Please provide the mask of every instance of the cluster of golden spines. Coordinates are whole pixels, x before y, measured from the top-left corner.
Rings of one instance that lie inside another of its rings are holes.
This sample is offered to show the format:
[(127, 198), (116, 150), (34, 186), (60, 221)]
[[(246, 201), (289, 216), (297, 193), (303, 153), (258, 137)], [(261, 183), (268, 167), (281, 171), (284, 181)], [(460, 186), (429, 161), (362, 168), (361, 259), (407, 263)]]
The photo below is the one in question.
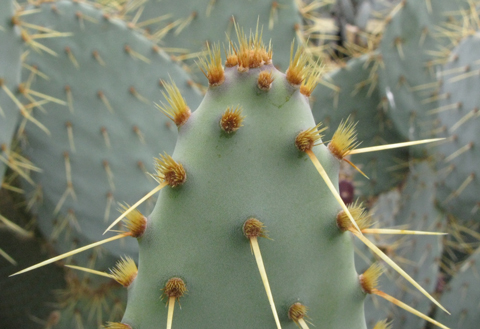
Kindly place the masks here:
[(207, 52), (205, 56), (200, 58), (200, 68), (202, 72), (207, 78), (210, 86), (217, 86), (223, 83), (225, 78), (224, 74), (224, 70), (222, 65), (222, 61), (220, 47), (219, 45), (214, 45), (211, 49), (209, 44), (207, 44)]
[[(126, 220), (124, 221), (124, 225), (131, 234), (131, 236), (137, 238), (142, 236), (146, 229), (147, 225), (147, 220), (145, 216), (139, 211), (133, 208), (126, 216)], [(127, 204), (121, 204), (120, 207), (121, 207), (120, 212), (125, 212), (131, 207)]]
[(243, 126), (243, 121), (245, 117), (246, 116), (242, 116), (242, 110), (240, 106), (237, 106), (235, 109), (231, 108), (227, 108), (227, 109), (222, 116), (220, 122), (220, 126), (223, 131), (227, 133), (232, 133), (236, 131), (241, 127)]
[(383, 271), (383, 269), (381, 265), (377, 263), (374, 263), (362, 274), (359, 277), (360, 284), (362, 288), (365, 293), (371, 294), (375, 292), (378, 286), (378, 280), (381, 275), (382, 275)]
[(126, 324), (121, 323), (117, 322), (108, 322), (106, 325), (102, 326), (102, 329), (132, 329), (132, 327)]
[[(364, 292), (368, 294), (374, 294), (383, 298), (401, 308), (441, 328), (445, 329), (449, 329), (448, 327), (435, 320), (420, 312), (412, 307), (393, 297), (380, 290), (378, 286), (378, 278), (382, 275), (383, 271), (382, 266), (377, 263), (374, 263), (362, 274), (359, 277), (359, 282)], [(374, 329), (376, 328), (381, 329), (386, 329), (390, 326), (385, 322), (378, 322)]]
[(286, 72), (286, 78), (289, 83), (296, 86), (300, 85), (304, 80), (305, 74), (310, 70), (307, 66), (308, 59), (303, 47), (301, 46), (298, 47), (294, 56), (294, 40), (291, 45), (290, 61), (289, 66)]
[(319, 123), (314, 127), (303, 131), (298, 134), (295, 140), (295, 145), (299, 150), (303, 152), (310, 151), (323, 136), (321, 133), (327, 129), (327, 127), (322, 127), (324, 128), (319, 129), (322, 124), (323, 123)]
[(357, 123), (351, 121), (349, 117), (344, 121), (342, 121), (337, 129), (334, 134), (329, 144), (328, 143), (328, 148), (330, 151), (337, 159), (342, 160), (354, 149), (360, 144), (356, 139), (357, 137), (355, 129)]
[(248, 239), (260, 237), (268, 238), (267, 231), (265, 231), (265, 226), (262, 222), (255, 218), (250, 218), (244, 223), (243, 228), (243, 232), (244, 234)]
[(111, 272), (114, 279), (123, 286), (126, 287), (130, 286), (130, 285), (136, 277), (138, 273), (137, 267), (135, 263), (131, 257), (126, 256), (125, 258), (121, 258), (116, 264), (114, 268), (110, 269), (110, 273)]
[(388, 322), (388, 320), (384, 320), (377, 322), (373, 329), (390, 329), (391, 327), (391, 323)]
[(164, 97), (167, 101), (168, 105), (162, 102), (161, 101), (161, 105), (156, 104), (157, 107), (179, 127), (183, 125), (189, 118), (191, 114), (191, 111), (187, 105), (178, 88), (172, 80), (168, 83), (162, 80), (161, 82), (164, 87), (168, 93), (162, 92)]
[[(348, 205), (348, 209), (361, 231), (368, 228), (372, 225), (371, 221), (371, 217), (370, 217), (365, 209), (362, 203), (358, 204), (357, 200), (355, 203)], [(356, 230), (351, 221), (346, 213), (342, 209), (337, 215), (336, 222), (337, 220), (337, 225), (341, 231)]]
[(259, 74), (258, 78), (257, 83), (258, 88), (265, 91), (269, 90), (272, 84), (274, 79), (271, 71), (261, 71)]
[(319, 65), (319, 63), (314, 64), (316, 65), (309, 65), (304, 78), (300, 87), (300, 93), (301, 93), (307, 97), (310, 97), (317, 85), (323, 72), (323, 67)]
[(226, 58), (225, 67), (234, 67), (238, 65), (238, 58), (231, 44), (229, 44), (228, 51), (226, 49), (225, 52)]
[(177, 299), (177, 300), (182, 297), (187, 292), (187, 288), (185, 283), (182, 279), (177, 277), (172, 277), (174, 278), (169, 279), (162, 290), (163, 290), (163, 296), (166, 297), (170, 298), (172, 297)]
[(185, 182), (187, 177), (186, 172), (182, 164), (175, 161), (172, 157), (165, 153), (165, 155), (160, 154), (160, 159), (155, 158), (155, 162), (156, 174), (152, 176), (159, 182), (166, 182), (169, 186), (174, 187), (181, 185)]
[(308, 308), (304, 305), (298, 302), (292, 305), (289, 309), (288, 313), (288, 317), (296, 323), (300, 322), (298, 321), (305, 318), (307, 313)]
[[(235, 66), (231, 64), (237, 61), (238, 70), (242, 72), (248, 71), (251, 68), (256, 68), (271, 63), (272, 57), (271, 43), (268, 47), (262, 42), (262, 33), (258, 31), (258, 25), (255, 34), (251, 33), (248, 39), (242, 28), (237, 25), (235, 25), (236, 32), (238, 41), (238, 45), (231, 44), (231, 51), (227, 57), (227, 66)], [(236, 55), (236, 61), (233, 56)]]

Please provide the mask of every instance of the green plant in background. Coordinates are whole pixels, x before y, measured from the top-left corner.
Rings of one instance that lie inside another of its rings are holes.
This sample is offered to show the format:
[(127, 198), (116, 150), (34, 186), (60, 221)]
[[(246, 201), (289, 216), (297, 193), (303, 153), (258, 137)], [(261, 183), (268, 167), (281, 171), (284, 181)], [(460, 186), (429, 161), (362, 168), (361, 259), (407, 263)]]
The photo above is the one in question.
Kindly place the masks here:
[[(107, 218), (112, 216), (118, 200), (132, 204), (154, 184), (143, 172), (152, 171), (150, 156), (173, 148), (175, 129), (166, 127), (168, 120), (151, 105), (161, 97), (160, 79), (170, 81), (165, 65), (193, 111), (201, 99), (192, 92), (192, 86), (202, 88), (191, 60), (205, 49), (205, 41), (225, 40), (224, 29), (229, 36), (234, 29), (231, 14), (244, 26), (253, 26), (258, 22), (243, 10), (219, 1), (174, 8), (168, 2), (142, 1), (105, 1), (96, 9), (86, 3), (63, 1), (28, 8), (18, 7), (6, 16), (5, 30), (17, 46), (9, 49), (21, 53), (22, 42), (30, 47), (29, 55), (4, 57), (17, 60), (17, 65), (0, 65), (4, 76), (19, 71), (20, 58), (24, 69), (23, 79), (3, 86), (0, 92), (1, 107), (18, 116), (0, 122), (7, 127), (2, 142), (2, 155), (15, 173), (3, 181), (3, 187), (15, 190), (11, 179), (23, 174), (23, 187), (38, 216), (39, 226), (61, 252), (99, 239)], [(477, 47), (473, 36), (478, 18), (473, 2), (459, 1), (402, 1), (383, 19), (385, 34), (361, 35), (356, 40), (369, 45), (366, 49), (346, 42), (329, 50), (323, 42), (331, 36), (322, 24), (330, 1), (292, 2), (257, 1), (264, 36), (272, 37), (275, 54), (272, 62), (284, 69), (288, 64), (288, 46), (294, 35), (314, 58), (322, 58), (329, 70), (339, 65), (325, 56), (341, 51), (355, 57), (345, 66), (319, 77), (318, 72), (309, 77), (311, 83), (318, 79), (321, 84), (310, 97), (315, 122), (323, 121), (334, 127), (349, 115), (351, 121), (357, 121), (358, 139), (366, 146), (399, 142), (435, 135), (448, 138), (437, 147), (418, 147), (411, 151), (403, 149), (346, 156), (372, 179), (358, 179), (353, 169), (332, 172), (327, 168), (332, 179), (338, 177), (369, 205), (379, 210), (372, 217), (388, 219), (390, 224), (425, 230), (439, 230), (443, 226), (454, 236), (445, 239), (413, 236), (399, 240), (375, 236), (373, 240), (397, 263), (404, 263), (404, 253), (417, 265), (402, 266), (431, 293), (442, 294), (440, 283), (457, 274), (460, 261), (476, 248), (477, 211), (474, 137), (477, 100), (467, 90), (474, 87)], [(64, 310), (59, 318), (53, 313), (49, 323), (59, 328), (105, 322), (121, 312), (121, 289), (106, 278), (84, 277), (68, 270), (68, 289), (62, 294)], [(388, 293), (449, 325), (475, 322), (475, 312), (464, 312), (456, 323), (446, 321), (423, 296), (404, 292), (409, 288), (397, 280), (379, 285)], [(112, 266), (115, 256), (128, 252), (135, 256), (135, 246), (123, 240), (106, 246), (109, 252), (95, 251), (76, 259), (76, 263), (102, 270)], [(398, 314), (398, 308), (379, 308), (373, 304), (365, 307), (368, 328), (383, 317), (396, 318), (393, 328), (423, 327), (426, 323), (413, 316)], [(196, 76), (195, 82), (159, 52), (155, 42), (181, 59)], [(240, 99), (236, 104), (229, 104), (229, 117), (241, 111), (244, 126), (227, 138), (231, 142), (246, 129), (249, 116)], [(396, 211), (384, 213), (383, 194), (375, 203), (378, 193), (397, 196)], [(357, 21), (376, 15), (365, 10), (370, 5), (365, 1), (351, 8), (363, 8), (357, 15)], [(374, 260), (365, 249), (362, 255), (371, 262), (354, 261), (359, 274)], [(22, 153), (15, 152), (11, 140), (16, 124)], [(426, 202), (413, 203), (409, 195), (430, 195)], [(185, 280), (189, 290), (181, 305), (193, 294), (188, 279), (180, 273), (171, 273)], [(140, 122), (137, 114), (142, 108), (151, 120)], [(266, 259), (269, 280), (278, 283), (280, 277), (270, 272)], [(423, 165), (412, 164), (427, 154), (431, 156)], [(234, 79), (233, 89), (248, 83)], [(231, 57), (236, 52), (226, 46), (225, 53)], [(422, 178), (417, 186), (412, 182), (419, 174)], [(307, 326), (293, 315), (293, 323)], [(266, 222), (274, 242), (278, 240)], [(388, 272), (379, 280), (396, 275)], [(162, 212), (170, 208), (160, 202)], [(377, 9), (383, 5), (376, 2), (371, 5)], [(407, 180), (407, 167), (413, 172)], [(111, 309), (103, 309), (102, 305), (110, 304)], [(17, 17), (11, 25), (10, 15)], [(359, 29), (367, 29), (363, 21)], [(265, 240), (259, 243), (264, 251)]]

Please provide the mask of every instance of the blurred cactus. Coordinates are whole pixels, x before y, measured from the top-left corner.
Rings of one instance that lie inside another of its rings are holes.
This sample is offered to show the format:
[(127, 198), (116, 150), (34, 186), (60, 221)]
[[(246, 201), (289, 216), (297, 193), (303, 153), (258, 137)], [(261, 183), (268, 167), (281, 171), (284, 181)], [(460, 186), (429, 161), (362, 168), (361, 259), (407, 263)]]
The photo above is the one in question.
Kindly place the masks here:
[[(28, 16), (28, 25), (47, 26), (53, 30), (71, 34), (67, 37), (50, 38), (42, 44), (58, 56), (33, 53), (27, 57), (26, 64), (35, 68), (47, 77), (37, 75), (31, 80), (27, 71), (23, 80), (33, 82), (23, 87), (27, 94), (31, 89), (57, 101), (36, 108), (35, 116), (49, 132), (48, 136), (34, 125), (27, 124), (22, 132), (23, 153), (38, 166), (44, 170), (40, 173), (30, 175), (36, 186), (23, 185), (27, 195), (33, 198), (32, 209), (38, 216), (39, 229), (54, 241), (57, 250), (63, 252), (71, 249), (74, 239), (79, 239), (85, 244), (100, 239), (103, 226), (113, 220), (117, 213), (117, 202), (132, 203), (147, 193), (153, 185), (153, 180), (145, 173), (153, 170), (151, 152), (172, 151), (176, 138), (176, 132), (169, 119), (151, 105), (162, 97), (163, 81), (169, 81), (170, 77), (184, 90), (186, 99), (193, 105), (200, 103), (200, 95), (189, 83), (189, 77), (179, 66), (172, 62), (160, 48), (128, 27), (125, 23), (117, 19), (104, 17), (102, 12), (87, 4), (60, 1), (54, 5), (47, 3), (36, 8), (37, 12)], [(114, 243), (106, 247), (112, 255), (136, 254), (136, 245)], [(38, 109), (43, 107), (45, 114)], [(41, 200), (35, 200), (41, 194)]]
[(0, 150), (0, 180), (2, 183), (2, 188), (4, 188), (4, 173), (7, 167), (10, 167), (23, 175), (27, 178), (26, 169), (22, 167), (22, 161), (16, 155), (13, 149), (12, 140), (21, 112), (28, 118), (27, 110), (22, 106), (17, 108), (15, 92), (16, 88), (20, 82), (22, 44), (19, 30), (12, 22), (12, 18), (14, 14), (14, 9), (13, 2), (7, 1), (3, 1), (0, 5), (0, 43), (5, 46), (0, 47), (0, 57), (1, 61), (0, 70)]

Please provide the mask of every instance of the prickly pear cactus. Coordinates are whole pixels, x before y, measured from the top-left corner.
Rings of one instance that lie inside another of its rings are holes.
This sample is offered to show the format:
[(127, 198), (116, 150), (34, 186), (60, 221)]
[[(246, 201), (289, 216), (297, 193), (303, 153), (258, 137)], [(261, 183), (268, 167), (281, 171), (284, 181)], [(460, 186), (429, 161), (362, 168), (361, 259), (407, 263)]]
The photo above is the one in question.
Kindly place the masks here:
[[(126, 230), (113, 237), (50, 259), (13, 274), (17, 275), (111, 241), (136, 238), (139, 246), (139, 269), (131, 259), (122, 260), (110, 274), (83, 269), (115, 280), (128, 288), (128, 301), (122, 323), (107, 323), (106, 328), (154, 329), (166, 323), (168, 329), (175, 327), (243, 328), (247, 327), (308, 328), (307, 321), (331, 328), (366, 328), (363, 305), (366, 294), (375, 294), (437, 325), (442, 325), (376, 288), (381, 271), (375, 263), (360, 275), (355, 271), (352, 233), (434, 303), (445, 310), (442, 306), (363, 234), (378, 233), (379, 229), (370, 229), (363, 210), (354, 204), (347, 208), (337, 191), (340, 163), (344, 161), (359, 169), (346, 158), (357, 146), (355, 124), (349, 118), (342, 122), (327, 146), (322, 142), (324, 128), (315, 123), (309, 103), (320, 72), (308, 60), (302, 46), (295, 52), (292, 43), (290, 65), (284, 75), (273, 66), (271, 48), (266, 46), (257, 32), (247, 37), (244, 30), (235, 25), (238, 41), (226, 54), (225, 69), (222, 65), (221, 51), (218, 45), (208, 48), (208, 55), (198, 62), (209, 83), (209, 88), (202, 102), (193, 113), (173, 82), (166, 84), (166, 100), (158, 107), (178, 126), (178, 141), (173, 155), (163, 154), (156, 160), (156, 173), (151, 176), (160, 184), (147, 195), (160, 192), (155, 208), (148, 218), (135, 209), (146, 197), (128, 209), (107, 228), (106, 233), (124, 218)], [(176, 303), (181, 300), (182, 310), (174, 312)], [(383, 234), (392, 234), (391, 230), (382, 230)]]
[(386, 68), (380, 71), (380, 79), (381, 89), (389, 101), (390, 115), (400, 133), (407, 139), (417, 139), (424, 138), (430, 134), (434, 128), (435, 117), (427, 112), (439, 107), (438, 100), (447, 96), (439, 93), (440, 82), (435, 74), (438, 63), (438, 53), (446, 47), (450, 46), (451, 41), (447, 35), (443, 35), (437, 31), (444, 29), (444, 26), (457, 20), (461, 22), (460, 12), (469, 5), (468, 1), (462, 0), (451, 0), (427, 1), (408, 0), (400, 2), (394, 10), (390, 17), (379, 47)]
[[(167, 308), (161, 298), (162, 292), (170, 304), (182, 295), (179, 290), (188, 290), (180, 301), (183, 309), (175, 311), (173, 323), (178, 328), (220, 328), (226, 325), (230, 328), (271, 327), (295, 328), (297, 322), (289, 318), (289, 307), (298, 302), (308, 308), (310, 322), (333, 328), (366, 328), (363, 313), (364, 298), (353, 263), (353, 248), (350, 236), (341, 232), (336, 225), (336, 215), (341, 209), (305, 152), (317, 157), (336, 186), (338, 177), (339, 162), (324, 145), (313, 146), (320, 138), (307, 98), (300, 90), (301, 76), (306, 71), (296, 55), (286, 75), (276, 70), (261, 43), (240, 37), (239, 53), (227, 60), (225, 73), (220, 65), (211, 65), (208, 72), (210, 87), (202, 103), (179, 129), (178, 140), (172, 158), (166, 157), (159, 164), (162, 178), (170, 185), (161, 191), (156, 206), (146, 223), (146, 227), (138, 239), (140, 256), (138, 274), (129, 287), (127, 308), (122, 322), (133, 328), (156, 328), (167, 321)], [(259, 247), (252, 240), (266, 235), (266, 229), (270, 238), (258, 241), (278, 314), (278, 319), (272, 313), (260, 276), (251, 251)], [(170, 293), (173, 280), (182, 282), (176, 293)], [(253, 218), (258, 220), (257, 225), (251, 224)], [(219, 58), (219, 50), (212, 57)]]
[(454, 328), (476, 328), (480, 319), (480, 315), (478, 312), (478, 306), (480, 302), (479, 276), (480, 266), (480, 251), (478, 248), (466, 261), (462, 263), (452, 280), (448, 283), (440, 300), (452, 311), (452, 316), (446, 316), (440, 313), (436, 314), (436, 319)]
[(435, 148), (440, 156), (437, 166), (440, 173), (437, 177), (440, 205), (457, 218), (464, 222), (480, 220), (479, 210), (480, 204), (480, 198), (478, 194), (479, 184), (479, 176), (478, 157), (476, 147), (479, 140), (478, 136), (480, 99), (477, 92), (480, 81), (478, 74), (480, 68), (477, 54), (480, 48), (480, 34), (476, 33), (463, 39), (457, 47), (452, 50), (449, 59), (440, 72), (444, 79), (441, 89), (442, 94), (448, 94), (449, 98), (441, 101), (440, 105), (443, 110), (438, 115), (445, 132), (446, 141)]

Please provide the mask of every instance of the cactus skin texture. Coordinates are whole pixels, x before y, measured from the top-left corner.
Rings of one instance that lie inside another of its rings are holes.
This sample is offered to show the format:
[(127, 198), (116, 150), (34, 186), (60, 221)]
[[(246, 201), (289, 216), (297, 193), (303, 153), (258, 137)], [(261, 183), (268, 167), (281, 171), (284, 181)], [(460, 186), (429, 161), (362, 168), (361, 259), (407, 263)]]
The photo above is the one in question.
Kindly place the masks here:
[(438, 116), (446, 133), (447, 141), (434, 149), (441, 155), (437, 165), (438, 169), (441, 174), (436, 177), (439, 188), (439, 200), (443, 208), (464, 223), (480, 220), (480, 216), (478, 211), (480, 204), (480, 198), (478, 193), (480, 186), (479, 179), (480, 175), (478, 150), (476, 147), (479, 142), (478, 130), (479, 124), (478, 120), (480, 99), (478, 92), (480, 85), (478, 54), (480, 47), (480, 33), (465, 37), (451, 53), (448, 62), (443, 66), (441, 71), (444, 76), (444, 81), (441, 87), (441, 93), (450, 94), (449, 98), (440, 102), (440, 107), (451, 109), (440, 112)]
[(480, 258), (480, 250), (477, 249), (468, 259), (459, 266), (455, 275), (445, 288), (444, 292), (442, 295), (441, 302), (452, 311), (452, 316), (445, 316), (439, 313), (436, 314), (436, 319), (453, 328), (477, 328), (480, 320), (480, 314), (478, 311), (478, 306), (480, 302), (480, 288), (479, 284)]
[[(295, 147), (295, 138), (300, 132), (315, 126), (307, 98), (285, 80), (285, 76), (269, 64), (243, 72), (239, 72), (235, 66), (225, 70), (225, 81), (220, 86), (210, 87), (202, 103), (187, 122), (179, 128), (178, 139), (173, 158), (184, 166), (187, 173), (187, 181), (181, 186), (162, 190), (154, 210), (149, 217), (146, 231), (139, 241), (139, 268), (137, 277), (129, 288), (127, 308), (122, 322), (134, 328), (150, 329), (162, 327), (167, 322), (167, 309), (160, 297), (166, 281), (173, 277), (183, 278), (189, 291), (180, 301), (182, 308), (176, 311), (173, 318), (173, 327), (180, 328), (273, 328), (275, 324), (249, 242), (242, 233), (242, 225), (253, 216), (265, 224), (271, 238), (259, 241), (272, 292), (283, 328), (295, 328), (296, 324), (288, 318), (288, 308), (298, 301), (309, 308), (308, 318), (312, 323), (330, 328), (366, 328), (363, 312), (364, 294), (360, 287), (353, 261), (353, 247), (350, 235), (341, 233), (335, 222), (336, 215), (341, 209), (305, 154)], [(238, 106), (242, 108), (243, 124), (235, 133), (227, 134), (221, 130), (219, 123), (225, 109)], [(336, 186), (338, 178), (339, 161), (332, 156), (323, 144), (312, 148)], [(264, 92), (257, 87), (257, 80), (261, 71), (271, 71), (274, 79), (270, 89)]]

